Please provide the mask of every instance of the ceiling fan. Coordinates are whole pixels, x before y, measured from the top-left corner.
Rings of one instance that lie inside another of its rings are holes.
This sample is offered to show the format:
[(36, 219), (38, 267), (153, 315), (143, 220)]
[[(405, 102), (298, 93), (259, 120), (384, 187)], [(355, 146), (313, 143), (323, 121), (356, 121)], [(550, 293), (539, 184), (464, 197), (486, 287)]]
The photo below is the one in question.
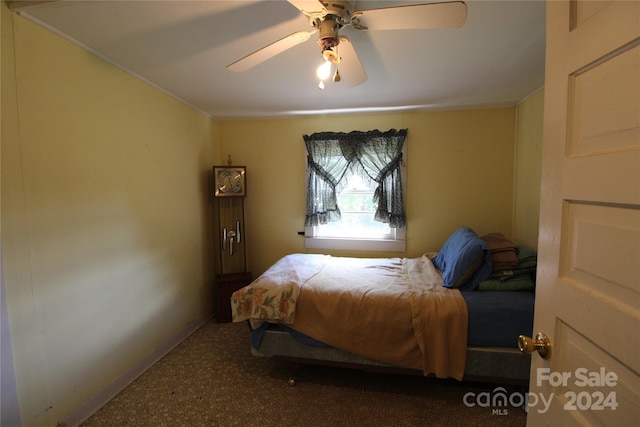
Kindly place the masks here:
[(332, 68), (335, 64), (334, 82), (340, 81), (342, 74), (348, 86), (353, 87), (365, 82), (368, 77), (349, 38), (338, 33), (341, 28), (349, 26), (357, 30), (388, 30), (450, 28), (458, 28), (464, 25), (467, 13), (466, 3), (459, 1), (410, 5), (354, 11), (355, 1), (351, 0), (289, 0), (287, 1), (308, 17), (312, 29), (308, 31), (298, 31), (272, 43), (228, 65), (227, 69), (238, 72), (243, 72), (291, 48), (308, 40), (313, 34), (318, 33), (318, 43), (325, 61), (318, 69), (318, 76), (320, 80), (320, 88), (324, 88), (324, 82), (331, 74)]

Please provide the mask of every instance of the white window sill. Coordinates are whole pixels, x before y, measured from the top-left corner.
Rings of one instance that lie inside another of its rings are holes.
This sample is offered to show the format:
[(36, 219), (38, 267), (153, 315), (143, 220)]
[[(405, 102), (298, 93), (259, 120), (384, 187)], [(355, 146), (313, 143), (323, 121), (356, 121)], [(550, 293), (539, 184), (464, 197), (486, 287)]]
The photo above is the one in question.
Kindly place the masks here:
[(324, 249), (347, 250), (377, 251), (394, 252), (402, 252), (406, 251), (406, 240), (365, 239), (351, 238), (347, 239), (341, 238), (315, 237), (305, 237), (305, 248), (310, 249)]

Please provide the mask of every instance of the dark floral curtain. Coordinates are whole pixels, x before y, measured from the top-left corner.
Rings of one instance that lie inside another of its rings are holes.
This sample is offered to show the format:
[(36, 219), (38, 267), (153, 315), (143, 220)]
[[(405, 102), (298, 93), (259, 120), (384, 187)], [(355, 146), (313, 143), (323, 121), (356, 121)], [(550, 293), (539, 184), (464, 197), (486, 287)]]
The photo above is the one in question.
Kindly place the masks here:
[(407, 132), (406, 128), (398, 131), (394, 129), (385, 132), (377, 130), (364, 132), (358, 131), (346, 133), (322, 132), (304, 136), (308, 155), (307, 188), (307, 200), (305, 226), (310, 227), (338, 220), (342, 217), (337, 202), (337, 195), (345, 186), (350, 175), (356, 173), (368, 180), (377, 182), (373, 200), (377, 207), (374, 220), (388, 224), (392, 229), (406, 226), (401, 176), (402, 152)]

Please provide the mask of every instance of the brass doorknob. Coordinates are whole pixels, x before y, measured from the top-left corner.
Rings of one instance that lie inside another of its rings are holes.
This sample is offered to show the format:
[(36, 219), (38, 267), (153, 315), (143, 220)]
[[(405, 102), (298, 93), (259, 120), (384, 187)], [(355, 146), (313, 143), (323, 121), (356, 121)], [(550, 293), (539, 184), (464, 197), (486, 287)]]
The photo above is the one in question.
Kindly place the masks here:
[(541, 332), (536, 335), (535, 340), (528, 336), (520, 335), (518, 338), (518, 346), (521, 352), (528, 354), (533, 352), (537, 350), (540, 355), (543, 359), (549, 359), (551, 352), (551, 343), (549, 339), (546, 334)]

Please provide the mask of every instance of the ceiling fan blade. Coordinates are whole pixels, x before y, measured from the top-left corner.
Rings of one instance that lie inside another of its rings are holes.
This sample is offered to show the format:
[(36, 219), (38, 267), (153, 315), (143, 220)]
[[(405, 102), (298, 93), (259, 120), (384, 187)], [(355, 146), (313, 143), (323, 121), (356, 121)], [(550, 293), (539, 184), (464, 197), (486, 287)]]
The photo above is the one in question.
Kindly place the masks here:
[(291, 4), (299, 10), (304, 14), (311, 17), (316, 17), (320, 18), (325, 16), (327, 14), (327, 10), (323, 4), (318, 0), (288, 0), (290, 4)]
[(340, 36), (340, 42), (338, 46), (338, 52), (341, 58), (338, 68), (341, 75), (348, 87), (354, 87), (367, 81), (368, 77), (356, 52), (349, 38), (345, 36)]
[[(459, 28), (465, 24), (467, 13), (467, 7), (465, 3), (461, 1), (454, 2), (436, 3), (392, 7), (386, 8), (357, 11), (353, 13), (352, 18), (356, 18), (363, 29), (374, 30), (422, 29), (441, 28)], [(358, 28), (356, 24), (354, 28)]]
[(227, 69), (236, 72), (243, 72), (291, 48), (308, 40), (311, 35), (315, 34), (318, 30), (313, 30), (311, 31), (302, 31), (293, 33), (254, 52), (227, 66)]

